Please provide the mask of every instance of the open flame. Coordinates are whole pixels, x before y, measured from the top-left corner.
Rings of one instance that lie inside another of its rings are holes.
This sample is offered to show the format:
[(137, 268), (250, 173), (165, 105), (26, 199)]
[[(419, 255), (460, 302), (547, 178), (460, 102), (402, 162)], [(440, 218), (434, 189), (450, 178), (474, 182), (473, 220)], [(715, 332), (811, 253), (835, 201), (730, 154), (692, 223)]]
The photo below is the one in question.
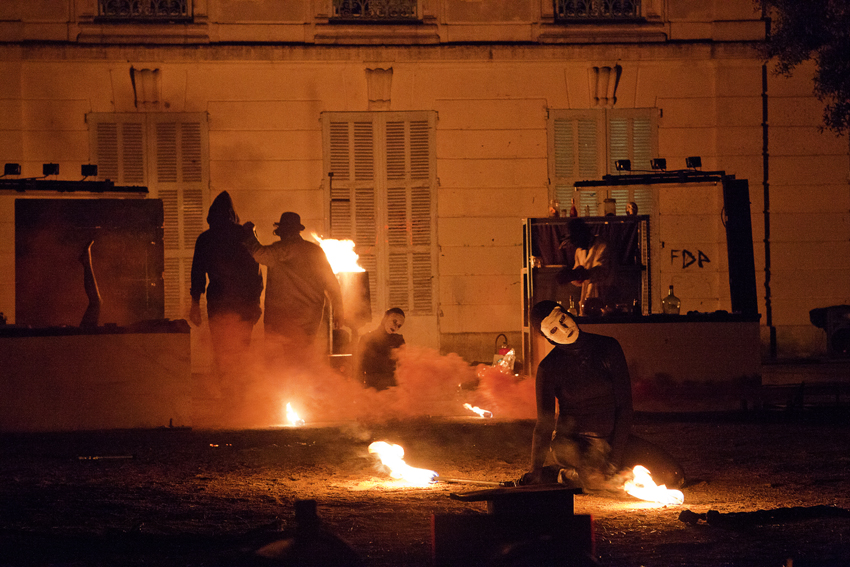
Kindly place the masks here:
[(464, 403), (464, 408), (465, 408), (477, 414), (483, 418), (493, 418), (493, 413), (487, 410), (482, 409), (476, 406), (472, 406), (472, 405), (468, 403)]
[(297, 412), (292, 408), (291, 403), (287, 402), (286, 407), (286, 415), (287, 423), (292, 426), (301, 426), (305, 424), (305, 420), (301, 418)]
[(656, 485), (651, 476), (650, 471), (641, 465), (636, 465), (633, 470), (634, 478), (625, 482), (624, 489), (627, 493), (639, 499), (669, 505), (682, 505), (684, 501), (684, 496), (681, 491), (672, 489), (667, 489), (665, 485)]
[(403, 458), (404, 454), (404, 449), (400, 446), (396, 444), (391, 444), (380, 440), (369, 445), (368, 449), (369, 453), (377, 455), (381, 461), (382, 464), (390, 470), (390, 476), (395, 479), (400, 479), (417, 486), (425, 486), (436, 481), (438, 474), (430, 470), (412, 467), (404, 462)]
[(355, 243), (351, 240), (323, 239), (314, 232), (310, 235), (317, 241), (324, 251), (333, 270), (334, 274), (338, 274), (342, 272), (363, 272), (366, 270), (358, 265), (359, 256), (354, 251)]

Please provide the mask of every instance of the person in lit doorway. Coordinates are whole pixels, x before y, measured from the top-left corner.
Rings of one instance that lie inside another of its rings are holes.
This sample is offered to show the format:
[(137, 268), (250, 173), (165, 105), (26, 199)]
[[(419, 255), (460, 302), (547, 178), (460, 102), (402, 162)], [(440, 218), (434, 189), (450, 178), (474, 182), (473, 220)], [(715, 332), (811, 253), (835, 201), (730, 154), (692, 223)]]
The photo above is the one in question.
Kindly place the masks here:
[(396, 362), (394, 351), (405, 344), (404, 338), (399, 332), (405, 321), (405, 312), (397, 307), (386, 310), (379, 327), (360, 338), (355, 358), (355, 376), (367, 386), (379, 391), (398, 385), (395, 378)]
[(268, 267), (266, 292), (264, 325), (267, 342), (272, 341), (278, 347), (302, 357), (308, 354), (316, 354), (316, 341), (328, 304), (332, 309), (333, 327), (340, 330), (344, 325), (344, 312), (340, 285), (324, 251), (319, 244), (304, 240), (299, 233), (305, 229), (298, 214), (293, 212), (283, 212), (273, 232), (281, 240), (269, 245), (261, 245), (254, 232), (254, 223), (248, 222), (244, 226), (245, 245), (256, 261)]
[[(536, 380), (537, 421), (533, 433), (530, 470), (521, 477), (520, 484), (536, 484), (556, 481), (588, 489), (619, 488), (617, 479), (637, 465), (647, 467), (657, 484), (666, 484), (668, 488), (678, 488), (684, 484), (684, 471), (674, 459), (660, 447), (632, 434), (633, 409), (630, 377), (623, 351), (618, 341), (614, 338), (581, 331), (573, 318), (557, 302), (546, 300), (538, 303), (531, 310), (531, 325), (555, 346), (538, 365)], [(549, 456), (555, 465), (544, 466)]]
[(579, 303), (580, 315), (584, 316), (601, 315), (606, 303), (612, 273), (608, 245), (601, 237), (594, 235), (589, 225), (580, 218), (571, 218), (567, 224), (567, 234), (560, 245), (562, 249), (574, 247), (574, 262), (572, 268), (563, 268), (556, 276), (557, 282), (563, 284), (568, 283), (581, 288)]

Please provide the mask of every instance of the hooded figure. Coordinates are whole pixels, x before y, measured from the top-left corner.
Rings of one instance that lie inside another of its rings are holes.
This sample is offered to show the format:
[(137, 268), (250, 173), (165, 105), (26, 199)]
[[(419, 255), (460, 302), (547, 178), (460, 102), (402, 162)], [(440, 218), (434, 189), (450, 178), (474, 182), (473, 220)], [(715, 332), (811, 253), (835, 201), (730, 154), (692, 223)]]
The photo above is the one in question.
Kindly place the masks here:
[(209, 229), (200, 234), (195, 245), (191, 274), (191, 298), (190, 321), (197, 326), (201, 325), (200, 297), (206, 292), (207, 310), (214, 356), (219, 375), (244, 369), (244, 357), (250, 344), (253, 327), (261, 315), (260, 299), (263, 288), (263, 281), (259, 265), (242, 244), (244, 234), (228, 191), (223, 191), (215, 199), (210, 207), (207, 218)]
[[(536, 380), (537, 421), (533, 434), (531, 468), (520, 480), (521, 485), (559, 481), (590, 489), (620, 489), (624, 475), (639, 463), (648, 469), (657, 483), (679, 488), (684, 482), (684, 472), (671, 456), (655, 445), (631, 434), (633, 412), (630, 376), (621, 346), (615, 338), (581, 331), (572, 316), (555, 301), (538, 302), (531, 310), (531, 323), (554, 347), (538, 365)], [(549, 467), (543, 466), (548, 458), (555, 463)]]

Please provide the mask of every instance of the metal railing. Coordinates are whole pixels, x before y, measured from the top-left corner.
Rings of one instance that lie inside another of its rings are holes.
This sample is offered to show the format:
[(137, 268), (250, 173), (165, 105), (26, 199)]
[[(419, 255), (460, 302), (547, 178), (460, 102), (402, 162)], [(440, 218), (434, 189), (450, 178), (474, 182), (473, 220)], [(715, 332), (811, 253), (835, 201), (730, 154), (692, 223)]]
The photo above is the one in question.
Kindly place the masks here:
[(418, 17), (418, 0), (333, 0), (333, 9), (332, 20), (381, 22), (394, 21), (416, 21)]
[(191, 0), (98, 0), (98, 17), (104, 19), (143, 21), (161, 21), (190, 20), (192, 16), (192, 9)]
[(638, 19), (641, 15), (640, 0), (554, 0), (555, 18), (558, 21), (616, 20), (627, 19)]

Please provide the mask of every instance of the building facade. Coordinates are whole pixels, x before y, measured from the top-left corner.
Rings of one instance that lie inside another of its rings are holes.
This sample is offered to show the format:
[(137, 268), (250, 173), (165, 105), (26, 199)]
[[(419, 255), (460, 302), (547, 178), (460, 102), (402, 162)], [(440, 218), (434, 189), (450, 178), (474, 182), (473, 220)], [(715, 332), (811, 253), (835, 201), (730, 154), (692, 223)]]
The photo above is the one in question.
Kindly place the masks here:
[[(749, 0), (602, 0), (582, 3), (569, 0), (173, 0), (142, 3), (116, 0), (8, 0), (0, 6), (0, 154), (5, 163), (21, 163), (20, 178), (43, 176), (43, 163), (59, 163), (57, 179), (76, 180), (82, 164), (98, 164), (97, 179), (148, 189), (144, 197), (163, 200), (164, 317), (185, 319), (189, 304), (188, 277), (194, 240), (205, 227), (206, 208), (220, 191), (230, 192), (242, 221), (253, 220), (263, 243), (271, 243), (273, 224), (284, 210), (298, 211), (308, 230), (324, 238), (353, 239), (370, 279), (373, 312), (400, 305), (407, 312), (406, 341), (460, 354), (469, 361), (489, 360), (500, 332), (517, 345), (522, 323), (522, 219), (547, 216), (553, 199), (566, 211), (575, 197), (582, 214), (601, 215), (604, 198), (616, 198), (619, 215), (631, 200), (647, 215), (684, 213), (674, 239), (700, 262), (659, 251), (656, 262), (664, 265), (653, 283), (653, 311), (659, 312), (662, 292), (674, 283), (684, 312), (728, 309), (728, 278), (722, 253), (706, 252), (720, 237), (706, 238), (693, 215), (717, 218), (717, 195), (701, 193), (666, 199), (661, 191), (573, 193), (572, 182), (616, 173), (615, 161), (628, 158), (634, 170), (649, 170), (650, 159), (665, 158), (669, 169), (684, 169), (686, 157), (700, 156), (703, 171), (722, 171), (749, 182), (763, 349), (766, 356), (808, 356), (826, 353), (826, 333), (809, 322), (810, 309), (850, 303), (850, 164), (847, 140), (820, 130), (822, 107), (812, 94), (812, 68), (802, 68), (791, 78), (776, 77), (753, 49), (765, 37), (766, 21)], [(3, 191), (0, 195), (0, 309), (12, 324), (22, 318), (16, 311), (16, 281), (15, 200), (45, 198), (44, 193)], [(50, 195), (54, 198), (138, 198), (138, 196), (83, 193)]]

